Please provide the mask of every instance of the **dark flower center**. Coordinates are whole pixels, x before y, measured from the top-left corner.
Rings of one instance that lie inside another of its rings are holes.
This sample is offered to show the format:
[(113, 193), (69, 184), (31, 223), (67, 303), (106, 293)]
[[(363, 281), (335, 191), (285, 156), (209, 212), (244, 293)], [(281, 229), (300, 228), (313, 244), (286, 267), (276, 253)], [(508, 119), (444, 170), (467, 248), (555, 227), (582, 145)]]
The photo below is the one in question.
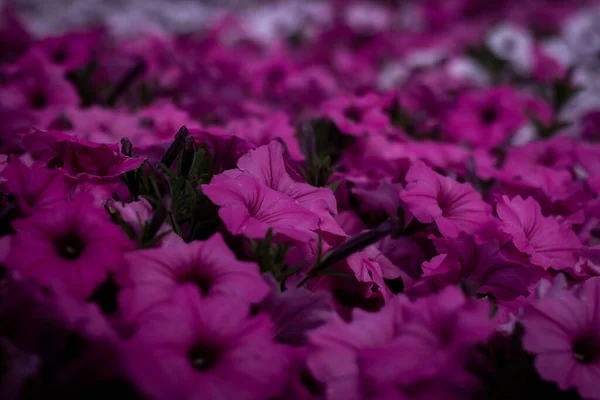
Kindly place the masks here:
[(61, 349), (57, 357), (57, 360), (60, 365), (68, 365), (69, 363), (83, 355), (89, 349), (89, 345), (83, 336), (76, 332), (69, 332), (65, 338)]
[(497, 110), (492, 106), (487, 106), (489, 107), (484, 108), (481, 115), (482, 120), (484, 124), (489, 125), (495, 122), (498, 116)]
[(360, 122), (362, 118), (362, 114), (360, 110), (357, 108), (353, 106), (349, 107), (345, 111), (344, 115), (346, 119), (355, 123)]
[(48, 99), (46, 95), (40, 90), (36, 90), (32, 95), (30, 99), (30, 106), (35, 109), (41, 109), (45, 107), (48, 103)]
[(55, 240), (55, 246), (56, 250), (60, 257), (70, 260), (74, 260), (78, 258), (81, 254), (85, 248), (85, 243), (78, 235), (74, 234), (67, 234)]
[(207, 296), (212, 286), (212, 282), (211, 279), (201, 274), (190, 274), (183, 277), (179, 280), (180, 284), (187, 283), (193, 283), (197, 287), (198, 287), (202, 295)]
[(261, 304), (251, 304), (251, 305), (249, 309), (249, 316), (252, 317), (258, 315), (261, 311)]
[(218, 347), (214, 346), (204, 343), (198, 343), (191, 348), (188, 354), (188, 358), (192, 365), (195, 370), (200, 371), (205, 371), (210, 369), (215, 366), (218, 362), (221, 355), (221, 351)]
[(325, 386), (319, 381), (314, 377), (308, 369), (302, 369), (300, 376), (300, 380), (302, 384), (309, 392), (315, 396), (323, 396), (325, 393)]
[(53, 121), (51, 123), (48, 127), (49, 129), (56, 130), (73, 130), (73, 125), (66, 115), (62, 114), (61, 114)]
[(404, 292), (404, 285), (403, 281), (401, 277), (397, 277), (399, 278), (391, 279), (384, 279), (385, 285), (389, 288), (391, 292), (395, 294), (402, 293)]
[(438, 205), (439, 207), (442, 211), (442, 215), (447, 216), (447, 211), (451, 209), (453, 204), (453, 202), (449, 197), (449, 196), (443, 193), (440, 193), (437, 198)]
[(67, 57), (67, 53), (65, 48), (61, 48), (52, 54), (53, 61), (54, 60), (56, 63), (61, 64), (65, 62)]
[(573, 342), (572, 348), (574, 356), (577, 361), (582, 364), (588, 364), (593, 363), (600, 360), (600, 336), (591, 334), (587, 334), (580, 337)]
[(105, 281), (96, 288), (89, 299), (88, 302), (96, 303), (102, 311), (104, 315), (114, 314), (118, 309), (118, 301), (117, 303), (118, 294), (121, 288), (115, 281), (113, 276), (111, 274)]
[(369, 298), (365, 298), (355, 293), (352, 293), (340, 288), (336, 288), (333, 292), (334, 297), (340, 305), (345, 306), (343, 307), (353, 308), (357, 307), (367, 311), (377, 312), (383, 305), (383, 299), (377, 296), (373, 296)]

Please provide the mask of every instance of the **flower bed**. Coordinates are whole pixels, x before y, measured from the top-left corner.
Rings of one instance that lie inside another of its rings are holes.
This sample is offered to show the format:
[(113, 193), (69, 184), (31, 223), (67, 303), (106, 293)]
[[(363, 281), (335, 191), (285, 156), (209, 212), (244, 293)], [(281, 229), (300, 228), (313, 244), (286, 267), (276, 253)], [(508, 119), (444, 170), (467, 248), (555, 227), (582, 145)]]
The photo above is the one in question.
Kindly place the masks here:
[(169, 10), (169, 33), (156, 27), (126, 37), (110, 23), (36, 38), (8, 8), (3, 11), (0, 33), (0, 399), (122, 399), (309, 400), (511, 399), (539, 397), (600, 399), (600, 86), (600, 9), (588, 1), (542, 1), (425, 0), (418, 2), (285, 2), (214, 14), (208, 23), (184, 33), (172, 27), (176, 12)]

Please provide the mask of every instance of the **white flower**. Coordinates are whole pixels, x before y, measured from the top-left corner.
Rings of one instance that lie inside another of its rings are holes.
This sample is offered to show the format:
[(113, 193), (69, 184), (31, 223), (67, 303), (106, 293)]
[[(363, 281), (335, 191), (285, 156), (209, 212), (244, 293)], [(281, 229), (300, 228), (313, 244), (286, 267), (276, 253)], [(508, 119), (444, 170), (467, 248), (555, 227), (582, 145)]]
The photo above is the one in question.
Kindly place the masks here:
[(446, 72), (453, 78), (460, 80), (466, 80), (474, 83), (479, 86), (485, 86), (489, 84), (490, 80), (489, 73), (478, 64), (471, 59), (466, 57), (458, 57), (453, 59), (446, 64)]
[(395, 61), (386, 64), (381, 70), (378, 76), (377, 81), (377, 85), (380, 90), (385, 91), (396, 89), (400, 87), (406, 80), (410, 74), (409, 68), (403, 63), (399, 61)]
[(563, 31), (563, 35), (566, 42), (579, 65), (596, 65), (599, 63), (598, 56), (600, 53), (600, 8), (585, 11), (578, 14), (571, 18), (565, 25)]
[(503, 23), (493, 28), (488, 34), (486, 40), (486, 44), (495, 55), (500, 58), (509, 62), (516, 71), (523, 74), (529, 74), (533, 68), (534, 62), (534, 41), (530, 33), (524, 29), (511, 23)]
[(384, 7), (378, 6), (369, 2), (361, 2), (359, 3), (354, 3), (347, 8), (345, 15), (348, 25), (355, 29), (360, 31), (373, 32), (381, 31), (389, 27), (391, 22), (391, 13)]

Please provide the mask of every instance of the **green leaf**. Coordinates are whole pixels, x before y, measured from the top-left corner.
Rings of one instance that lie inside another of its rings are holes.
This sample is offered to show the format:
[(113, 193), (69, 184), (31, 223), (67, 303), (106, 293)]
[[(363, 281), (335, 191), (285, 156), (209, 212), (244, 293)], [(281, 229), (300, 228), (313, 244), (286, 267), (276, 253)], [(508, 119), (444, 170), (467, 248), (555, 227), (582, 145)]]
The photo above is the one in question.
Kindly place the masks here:
[(335, 192), (341, 183), (340, 179), (326, 186), (328, 187), (333, 191), (331, 192)]
[(570, 68), (567, 72), (563, 78), (554, 80), (551, 86), (552, 100), (552, 105), (555, 115), (578, 93), (582, 90), (581, 86), (574, 85), (572, 82), (573, 72), (574, 74), (574, 68)]
[(504, 60), (496, 56), (484, 43), (480, 45), (471, 47), (466, 50), (466, 54), (476, 61), (479, 64), (491, 75), (497, 82), (501, 76), (508, 68), (508, 63)]

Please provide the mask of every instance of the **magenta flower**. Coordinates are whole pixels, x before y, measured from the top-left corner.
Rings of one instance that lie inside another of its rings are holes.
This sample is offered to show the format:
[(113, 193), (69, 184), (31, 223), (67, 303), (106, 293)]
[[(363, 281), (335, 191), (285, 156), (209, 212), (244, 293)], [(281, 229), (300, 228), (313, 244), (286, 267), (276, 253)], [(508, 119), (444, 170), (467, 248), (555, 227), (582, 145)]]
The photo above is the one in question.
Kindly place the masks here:
[(172, 141), (174, 135), (182, 126), (186, 126), (189, 130), (200, 129), (200, 124), (192, 119), (187, 112), (178, 108), (170, 103), (159, 103), (143, 109), (139, 112), (136, 119), (139, 125), (146, 127), (154, 134), (145, 139), (148, 140), (167, 139)]
[(363, 393), (369, 390), (369, 388), (362, 388), (361, 385), (369, 385), (368, 381), (361, 379), (362, 371), (358, 359), (359, 352), (378, 346), (384, 346), (393, 340), (395, 332), (394, 314), (398, 302), (393, 302), (388, 306), (376, 313), (371, 313), (358, 309), (353, 310), (352, 323), (347, 323), (339, 315), (333, 314), (327, 323), (309, 334), (310, 349), (307, 359), (308, 368), (315, 380), (325, 387), (327, 398), (333, 400), (341, 399), (358, 400), (363, 399)]
[(342, 133), (353, 136), (362, 136), (366, 134), (372, 135), (383, 134), (390, 125), (389, 118), (383, 113), (383, 101), (375, 95), (371, 94), (360, 97), (341, 96), (326, 102), (321, 108), (323, 116), (330, 118)]
[(388, 180), (377, 180), (357, 183), (350, 191), (361, 200), (361, 210), (368, 212), (385, 212), (391, 215), (395, 215), (400, 204), (399, 195), (404, 186), (399, 183), (393, 183)]
[(89, 62), (95, 49), (101, 45), (102, 33), (100, 30), (89, 30), (91, 31), (71, 32), (58, 36), (48, 37), (36, 43), (33, 48), (44, 53), (51, 62), (64, 69), (65, 72), (70, 72), (83, 67)]
[(363, 284), (364, 289), (363, 296), (367, 298), (378, 296), (387, 301), (392, 298), (393, 295), (385, 283), (384, 279), (395, 279), (399, 277), (402, 272), (399, 267), (394, 265), (374, 246), (369, 246), (363, 250), (352, 255), (347, 258), (347, 265), (354, 275), (357, 281)]
[(422, 265), (424, 276), (409, 293), (414, 294), (425, 294), (439, 291), (446, 286), (461, 283), (481, 296), (489, 294), (493, 295), (496, 299), (504, 301), (512, 300), (521, 295), (526, 296), (530, 293), (528, 289), (531, 277), (530, 271), (523, 265), (509, 259), (501, 253), (499, 243), (495, 242), (478, 243), (473, 236), (462, 233), (457, 237), (453, 239), (434, 239), (435, 248), (440, 254)]
[[(465, 398), (466, 394), (478, 390), (477, 383), (466, 369), (468, 351), (476, 344), (484, 342), (494, 332), (495, 326), (490, 317), (490, 304), (484, 301), (467, 300), (461, 291), (455, 287), (448, 287), (436, 295), (399, 307), (395, 323), (396, 336), (388, 345), (371, 347), (359, 353), (359, 362), (365, 372), (364, 379), (371, 381), (374, 385), (385, 387), (391, 383), (409, 393), (415, 393), (417, 398), (439, 398), (440, 392), (448, 391), (448, 398)], [(392, 362), (398, 358), (400, 362)]]
[(447, 113), (442, 129), (446, 138), (452, 141), (462, 143), (468, 143), (474, 146), (489, 149), (500, 145), (507, 141), (518, 129), (528, 121), (524, 109), (528, 109), (540, 120), (548, 122), (550, 118), (550, 112), (547, 105), (543, 105), (526, 98), (515, 92), (509, 87), (502, 87), (474, 93), (468, 92), (460, 94), (456, 107)]
[(491, 217), (491, 207), (482, 200), (480, 195), (468, 183), (459, 183), (448, 177), (441, 176), (421, 162), (417, 162), (411, 167), (406, 176), (407, 185), (405, 189), (400, 195), (401, 200), (405, 203), (407, 210), (415, 216), (421, 223), (435, 223), (441, 234), (447, 237), (456, 237), (461, 231), (473, 233)]
[(280, 343), (290, 344), (296, 346), (302, 346), (307, 344), (307, 333), (317, 328), (325, 323), (330, 316), (332, 311), (329, 294), (322, 292), (314, 293), (304, 288), (297, 288), (292, 286), (282, 293), (277, 282), (270, 276), (266, 277), (271, 285), (271, 292), (268, 296), (264, 298), (260, 305), (260, 309), (269, 314), (276, 327), (275, 340)]
[(511, 197), (519, 195), (525, 198), (531, 196), (539, 203), (544, 215), (557, 215), (568, 217), (575, 214), (586, 206), (592, 198), (591, 194), (586, 191), (583, 182), (574, 179), (572, 173), (565, 169), (554, 169), (543, 166), (537, 166), (530, 169), (511, 174), (500, 171), (496, 174), (496, 179), (499, 184), (490, 193), (499, 201), (503, 194)]
[(599, 140), (600, 124), (600, 110), (594, 110), (584, 115), (581, 119), (581, 134), (582, 138), (589, 140)]
[(219, 128), (212, 128), (210, 129), (190, 130), (190, 135), (194, 137), (197, 143), (207, 143), (208, 148), (213, 158), (213, 173), (218, 174), (228, 169), (235, 168), (236, 164), (240, 157), (244, 155), (249, 150), (255, 148), (255, 145), (244, 139), (228, 134), (223, 130)]
[[(390, 264), (400, 269), (404, 273), (403, 280), (405, 289), (411, 280), (419, 279), (422, 273), (421, 265), (425, 260), (425, 255), (421, 247), (410, 238), (406, 237), (392, 238), (391, 236), (387, 236), (374, 245), (379, 251), (383, 257), (378, 260), (385, 270), (391, 270)], [(384, 263), (389, 266), (383, 266)]]
[(158, 400), (180, 400), (198, 398), (221, 399), (262, 400), (280, 394), (286, 381), (288, 362), (285, 348), (273, 342), (274, 328), (265, 313), (250, 318), (247, 304), (226, 297), (202, 300), (198, 291), (189, 287), (175, 293), (171, 302), (160, 305), (144, 318), (130, 344), (128, 366), (135, 381), (152, 398)]
[(507, 234), (514, 245), (521, 252), (529, 255), (530, 262), (546, 269), (552, 268), (557, 270), (574, 267), (576, 260), (574, 252), (583, 246), (570, 227), (561, 224), (552, 217), (543, 217), (539, 204), (532, 198), (523, 199), (519, 196), (510, 200), (504, 195), (496, 207), (498, 215), (503, 222), (500, 229), (503, 233)]
[(64, 174), (60, 171), (56, 171), (49, 170), (37, 164), (28, 167), (19, 158), (13, 158), (11, 161), (1, 173), (2, 178), (6, 180), (2, 185), (4, 191), (14, 196), (17, 200), (20, 211), (26, 215), (30, 215), (37, 210), (46, 210), (59, 203), (67, 201), (67, 185)]
[(129, 319), (134, 320), (161, 302), (168, 301), (179, 288), (193, 285), (203, 297), (234, 297), (250, 303), (258, 303), (269, 293), (269, 287), (260, 275), (256, 264), (248, 262), (238, 261), (233, 253), (227, 246), (220, 234), (216, 234), (207, 240), (174, 244), (167, 248), (143, 250), (129, 253), (126, 257), (128, 265), (116, 277), (123, 288), (119, 295), (119, 302), (125, 316)]
[(0, 131), (3, 147), (10, 151), (21, 150), (20, 144), (15, 140), (18, 134), (29, 131), (32, 125), (37, 124), (40, 118), (54, 106), (70, 106), (79, 104), (79, 98), (75, 89), (65, 78), (61, 69), (51, 64), (39, 50), (31, 50), (21, 57), (16, 63), (9, 66), (3, 66), (2, 70), (3, 82), (0, 86), (0, 119), (2, 127)]
[(31, 33), (24, 25), (24, 24), (14, 7), (5, 4), (0, 12), (0, 45), (4, 50), (0, 60), (4, 63), (13, 61), (25, 52), (30, 46), (34, 39)]
[[(118, 143), (122, 137), (127, 136), (137, 147), (157, 140), (145, 126), (141, 124), (135, 116), (122, 110), (107, 109), (97, 106), (93, 106), (83, 109), (73, 106), (68, 107), (57, 107), (41, 115), (37, 126), (43, 129), (51, 131), (55, 130), (75, 136), (80, 139), (84, 139), (96, 143), (111, 144)], [(170, 133), (171, 138), (180, 126)]]
[(212, 201), (220, 207), (219, 215), (230, 232), (235, 235), (243, 235), (249, 238), (258, 239), (264, 238), (270, 227), (275, 232), (300, 241), (316, 240), (316, 232), (319, 228), (319, 219), (315, 214), (288, 197), (259, 183), (256, 179), (245, 175), (240, 175), (234, 178), (223, 174), (213, 177), (210, 184), (201, 186), (204, 194)]
[(16, 234), (12, 240), (10, 252), (5, 262), (8, 268), (17, 270), (24, 274), (34, 277), (43, 285), (51, 286), (57, 283), (80, 299), (87, 299), (97, 286), (105, 280), (110, 272), (122, 266), (124, 253), (135, 246), (124, 235), (118, 226), (110, 222), (108, 214), (103, 209), (92, 206), (92, 200), (89, 196), (80, 195), (70, 203), (61, 203), (50, 210), (38, 212), (25, 219), (15, 221), (13, 224)]
[(227, 175), (234, 177), (243, 174), (251, 176), (267, 187), (284, 194), (319, 217), (319, 226), (322, 231), (339, 236), (347, 236), (331, 216), (337, 214), (336, 201), (332, 191), (327, 188), (317, 188), (303, 182), (295, 181), (288, 173), (282, 153), (282, 145), (276, 141), (271, 141), (268, 146), (262, 146), (254, 150), (251, 150), (238, 160), (238, 170), (225, 171)]
[[(125, 222), (127, 222), (133, 229), (136, 234), (141, 238), (143, 224), (149, 222), (151, 219), (153, 212), (151, 204), (143, 198), (140, 198), (140, 200), (124, 204), (114, 201), (107, 195), (108, 200), (102, 202), (104, 203), (118, 212)], [(156, 245), (158, 247), (167, 247), (184, 242), (182, 237), (173, 232), (171, 226), (165, 222), (162, 225), (157, 232), (156, 235), (165, 235)]]
[(588, 144), (581, 144), (575, 147), (574, 152), (576, 161), (582, 169), (583, 175), (586, 179), (592, 193), (596, 194), (600, 193), (600, 163), (598, 160), (600, 153), (600, 146)]
[(310, 333), (309, 337), (311, 346), (307, 361), (310, 371), (316, 380), (324, 385), (328, 399), (352, 399), (385, 398), (390, 395), (387, 391), (392, 390), (397, 398), (410, 393), (417, 398), (427, 398), (426, 395), (443, 387), (447, 390), (455, 390), (469, 373), (465, 372), (463, 355), (465, 350), (478, 343), (485, 341), (495, 328), (489, 318), (489, 304), (485, 302), (468, 301), (457, 288), (447, 288), (439, 294), (411, 303), (404, 297), (400, 296), (376, 313), (369, 313), (359, 310), (355, 310), (349, 323), (334, 315), (327, 324)]
[(329, 70), (319, 65), (312, 65), (302, 69), (297, 69), (288, 74), (283, 84), (283, 89), (292, 109), (300, 109), (307, 108), (310, 110), (314, 110), (325, 100), (335, 95), (338, 89), (336, 81)]
[(1, 89), (2, 95), (11, 96), (12, 103), (38, 113), (49, 107), (56, 106), (79, 105), (79, 98), (75, 89), (66, 79), (63, 74), (63, 70), (50, 62), (39, 48), (29, 51), (13, 64), (9, 70), (8, 80), (9, 84)]
[(571, 167), (575, 161), (574, 150), (574, 142), (570, 139), (564, 136), (560, 136), (549, 140), (532, 142), (520, 147), (510, 147), (507, 152), (503, 168), (507, 172), (517, 175), (534, 168), (540, 165), (554, 169), (567, 168)]
[(304, 157), (300, 149), (299, 143), (295, 135), (295, 129), (291, 126), (288, 115), (282, 113), (276, 113), (271, 116), (269, 116), (262, 120), (255, 118), (251, 118), (243, 120), (234, 120), (229, 122), (225, 128), (225, 131), (231, 132), (234, 136), (245, 139), (258, 146), (268, 145), (274, 139), (279, 138), (283, 142), (288, 153), (293, 158), (299, 160), (303, 159)]
[(596, 384), (600, 376), (600, 278), (592, 278), (582, 284), (581, 288), (575, 291), (564, 290), (532, 302), (525, 307), (524, 314), (521, 321), (525, 329), (523, 340), (524, 348), (535, 355), (535, 367), (542, 378), (554, 382), (563, 390), (576, 388), (580, 396), (587, 399), (600, 399)]
[(129, 158), (120, 153), (118, 146), (114, 145), (100, 144), (70, 136), (60, 132), (35, 130), (35, 131), (23, 137), (23, 142), (27, 150), (32, 154), (34, 158), (43, 162), (50, 168), (61, 168), (67, 176), (77, 179), (91, 178), (96, 179), (111, 179), (116, 178), (123, 173), (140, 167), (144, 160), (143, 158)]
[(469, 143), (478, 147), (483, 146), (490, 148), (500, 145), (526, 121), (515, 95), (509, 87), (476, 93), (466, 93), (460, 96), (456, 107), (449, 112), (444, 124), (445, 137), (453, 141)]

